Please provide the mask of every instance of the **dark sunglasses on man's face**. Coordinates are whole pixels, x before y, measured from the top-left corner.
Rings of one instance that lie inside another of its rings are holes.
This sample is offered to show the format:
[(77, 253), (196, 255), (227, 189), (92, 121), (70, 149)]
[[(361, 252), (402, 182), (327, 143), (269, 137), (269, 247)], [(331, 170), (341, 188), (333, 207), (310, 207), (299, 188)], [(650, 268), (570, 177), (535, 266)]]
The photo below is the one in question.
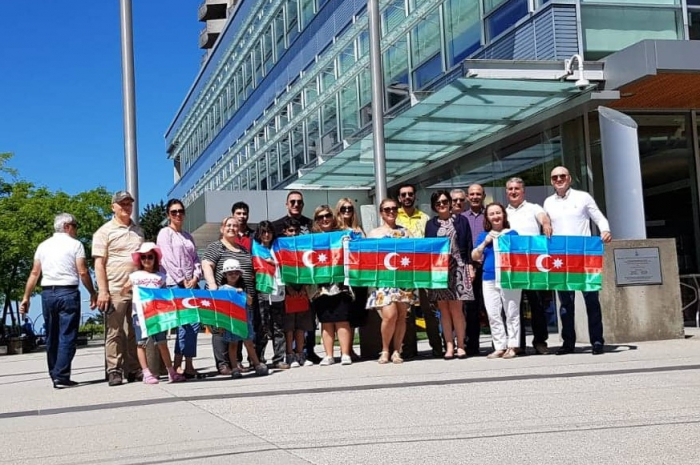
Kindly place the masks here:
[(343, 206), (340, 208), (340, 212), (343, 213), (353, 213), (354, 211), (354, 207), (352, 206)]
[(566, 174), (554, 174), (556, 175), (552, 175), (551, 178), (554, 181), (561, 180), (565, 180), (567, 176)]
[(141, 257), (142, 260), (153, 260), (155, 259), (155, 255), (153, 254), (142, 254)]
[(303, 200), (301, 200), (293, 199), (289, 201), (290, 205), (294, 206), (295, 205), (303, 206), (304, 204)]
[(453, 198), (452, 201), (454, 203), (461, 203), (465, 202), (466, 199), (464, 198)]
[(332, 213), (326, 213), (324, 214), (320, 214), (315, 217), (315, 218), (317, 221), (324, 220), (332, 219), (333, 217)]
[(415, 193), (413, 192), (402, 192), (398, 195), (403, 198), (408, 197), (414, 197)]
[(185, 210), (183, 209), (172, 209), (174, 210), (170, 210), (169, 213), (174, 216), (175, 215), (183, 215), (185, 214)]

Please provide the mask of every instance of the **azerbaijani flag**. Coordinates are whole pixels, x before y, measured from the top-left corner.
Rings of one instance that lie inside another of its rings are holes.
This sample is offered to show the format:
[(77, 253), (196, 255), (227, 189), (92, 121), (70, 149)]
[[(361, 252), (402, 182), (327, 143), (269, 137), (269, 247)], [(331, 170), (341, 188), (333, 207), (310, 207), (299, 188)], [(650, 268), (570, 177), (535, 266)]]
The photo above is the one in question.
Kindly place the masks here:
[(248, 337), (248, 329), (246, 307), (246, 294), (232, 289), (211, 291), (211, 290), (174, 288), (152, 288), (134, 287), (133, 301), (143, 333), (149, 336), (164, 331), (187, 324), (200, 323), (226, 329), (243, 339)]
[(448, 238), (373, 238), (350, 241), (347, 245), (348, 251), (347, 265), (348, 271), (348, 284), (352, 286), (375, 287), (422, 288), (448, 288), (448, 275), (450, 244)]
[(598, 291), (602, 288), (603, 246), (601, 238), (597, 236), (553, 236), (549, 239), (545, 236), (530, 236), (504, 235), (499, 237), (495, 245), (496, 257), (496, 281), (498, 286), (507, 289), (520, 289), (577, 291)]
[(341, 283), (345, 281), (343, 239), (351, 236), (351, 231), (345, 230), (327, 233), (317, 233), (288, 237), (279, 237), (273, 244), (273, 249), (279, 264), (283, 283), (294, 284), (308, 284)]
[(275, 277), (277, 268), (275, 264), (269, 263), (267, 259), (273, 259), (272, 250), (264, 246), (253, 239), (252, 242), (252, 260), (255, 273), (255, 279), (256, 289), (260, 292), (266, 294), (276, 293), (278, 287)]

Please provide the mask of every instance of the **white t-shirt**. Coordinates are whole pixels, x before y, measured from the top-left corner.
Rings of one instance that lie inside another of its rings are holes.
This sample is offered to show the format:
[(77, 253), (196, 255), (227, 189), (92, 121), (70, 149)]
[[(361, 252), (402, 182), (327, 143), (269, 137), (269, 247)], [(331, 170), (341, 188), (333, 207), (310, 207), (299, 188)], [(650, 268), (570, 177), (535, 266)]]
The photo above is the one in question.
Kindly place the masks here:
[(609, 232), (610, 228), (609, 223), (598, 207), (593, 198), (586, 192), (573, 189), (570, 188), (563, 198), (555, 193), (546, 199), (544, 203), (544, 209), (550, 218), (553, 231), (553, 235), (584, 236), (591, 236), (590, 219), (595, 222), (601, 232)]
[[(133, 287), (154, 288), (161, 288), (165, 287), (166, 281), (166, 274), (159, 271), (154, 273), (149, 272), (142, 270), (138, 270), (129, 274), (129, 280)], [(137, 313), (136, 307), (138, 299), (134, 299), (132, 302), (132, 314), (136, 315)]]
[(520, 235), (532, 236), (541, 234), (540, 228), (540, 224), (537, 218), (539, 214), (543, 214), (545, 213), (544, 209), (537, 204), (524, 201), (516, 208), (509, 204), (506, 208), (507, 217), (510, 225), (510, 229), (515, 230)]
[(85, 258), (85, 253), (83, 244), (66, 233), (55, 233), (52, 237), (42, 242), (38, 247), (34, 256), (34, 260), (38, 260), (41, 264), (42, 276), (41, 286), (58, 286), (79, 285), (79, 277), (76, 263), (76, 259)]

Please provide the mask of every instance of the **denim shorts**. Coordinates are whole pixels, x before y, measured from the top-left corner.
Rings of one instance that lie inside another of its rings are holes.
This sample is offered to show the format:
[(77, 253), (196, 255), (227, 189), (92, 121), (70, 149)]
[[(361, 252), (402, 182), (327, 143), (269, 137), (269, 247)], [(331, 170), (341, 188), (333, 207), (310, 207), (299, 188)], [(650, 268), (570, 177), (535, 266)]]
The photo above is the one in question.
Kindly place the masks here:
[[(135, 333), (135, 338), (138, 345), (144, 346), (147, 344), (149, 337), (143, 337), (138, 318), (135, 314), (132, 319), (133, 326)], [(167, 343), (167, 332), (160, 332), (150, 336), (150, 338), (156, 345), (160, 344)]]
[(229, 343), (234, 342), (239, 342), (249, 340), (255, 340), (255, 333), (253, 325), (253, 314), (251, 306), (247, 306), (247, 314), (248, 338), (242, 338), (238, 336), (227, 330), (224, 330), (223, 338), (225, 342)]

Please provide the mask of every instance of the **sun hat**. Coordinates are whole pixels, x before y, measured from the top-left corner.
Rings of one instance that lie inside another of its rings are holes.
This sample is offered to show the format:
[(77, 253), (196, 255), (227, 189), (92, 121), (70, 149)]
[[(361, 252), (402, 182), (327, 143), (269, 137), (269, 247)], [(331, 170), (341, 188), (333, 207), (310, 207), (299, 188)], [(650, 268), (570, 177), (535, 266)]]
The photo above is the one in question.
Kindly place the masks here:
[(222, 272), (225, 273), (235, 271), (242, 271), (242, 268), (238, 259), (227, 259), (224, 263), (222, 268)]
[(158, 258), (158, 262), (160, 263), (162, 258), (162, 254), (159, 248), (155, 243), (151, 242), (144, 242), (136, 251), (131, 254), (133, 263), (140, 266), (140, 256), (151, 251), (155, 253)]

